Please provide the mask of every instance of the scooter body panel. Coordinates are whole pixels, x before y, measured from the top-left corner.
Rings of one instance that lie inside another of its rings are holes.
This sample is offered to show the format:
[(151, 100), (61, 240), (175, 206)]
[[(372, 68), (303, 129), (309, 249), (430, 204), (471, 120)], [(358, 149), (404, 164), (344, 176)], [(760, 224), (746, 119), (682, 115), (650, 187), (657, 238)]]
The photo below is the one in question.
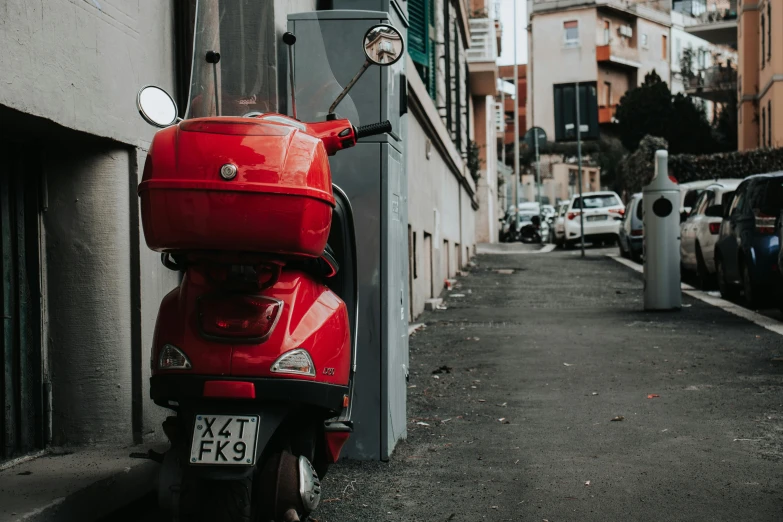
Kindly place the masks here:
[[(283, 270), (277, 282), (271, 287), (255, 294), (282, 301), (278, 320), (267, 338), (260, 342), (247, 343), (223, 342), (206, 338), (201, 334), (198, 301), (200, 297), (221, 290), (220, 284), (211, 283), (201, 270), (189, 270), (180, 287), (168, 294), (161, 305), (154, 341), (153, 360), (153, 375), (172, 375), (176, 374), (287, 379), (314, 381), (329, 384), (347, 386), (350, 378), (351, 346), (347, 309), (343, 301), (332, 291), (309, 274), (298, 270)], [(314, 364), (316, 376), (275, 373), (271, 371), (272, 364), (284, 353), (299, 348), (307, 350)], [(165, 344), (174, 345), (189, 357), (192, 368), (187, 370), (159, 370), (155, 365)]]

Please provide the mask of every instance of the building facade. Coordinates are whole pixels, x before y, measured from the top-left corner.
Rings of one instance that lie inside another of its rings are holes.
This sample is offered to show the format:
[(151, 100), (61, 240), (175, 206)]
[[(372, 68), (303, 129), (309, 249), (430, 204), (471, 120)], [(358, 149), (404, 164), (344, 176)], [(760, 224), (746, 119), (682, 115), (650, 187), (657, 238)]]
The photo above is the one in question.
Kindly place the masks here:
[[(671, 82), (670, 59), (670, 11), (666, 3), (634, 2), (621, 2), (617, 0), (575, 0), (563, 1), (539, 0), (530, 3), (527, 123), (544, 128), (549, 136), (556, 136), (554, 86), (579, 82), (593, 87), (598, 100), (598, 124), (613, 122), (617, 105), (626, 91), (641, 84), (646, 74), (654, 71), (667, 83)], [(546, 66), (556, 62), (558, 67)]]
[(700, 19), (690, 15), (672, 10), (672, 25), (671, 34), (672, 48), (671, 67), (672, 75), (671, 88), (672, 94), (684, 93), (692, 96), (697, 104), (704, 108), (708, 120), (712, 122), (721, 106), (729, 106), (729, 97), (736, 96), (737, 88), (736, 76), (737, 58), (736, 50), (729, 46), (712, 43), (687, 30), (700, 24)]
[(739, 132), (739, 149), (744, 150), (783, 146), (783, 0), (766, 0), (755, 2), (744, 0), (738, 6), (739, 12), (737, 32), (739, 57), (739, 113), (738, 118)]
[(469, 2), (465, 0), (408, 0), (409, 26), (409, 99), (411, 114), (408, 127), (407, 164), (409, 176), (409, 255), (411, 320), (424, 310), (427, 301), (439, 296), (444, 286), (444, 280), (453, 277), (474, 255), (476, 242), (497, 240), (497, 163), (494, 98), (497, 82), (498, 27), (489, 2)]

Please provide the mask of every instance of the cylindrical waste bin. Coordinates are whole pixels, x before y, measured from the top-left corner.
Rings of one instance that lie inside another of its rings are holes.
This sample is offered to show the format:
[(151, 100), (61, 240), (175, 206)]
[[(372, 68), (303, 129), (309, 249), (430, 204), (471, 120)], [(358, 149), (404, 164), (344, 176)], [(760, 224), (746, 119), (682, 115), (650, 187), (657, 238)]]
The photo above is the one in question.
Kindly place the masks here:
[(650, 184), (643, 188), (644, 261), (644, 310), (680, 310), (682, 305), (680, 262), (680, 188), (668, 177), (668, 152), (664, 150), (656, 151), (655, 166), (655, 176)]

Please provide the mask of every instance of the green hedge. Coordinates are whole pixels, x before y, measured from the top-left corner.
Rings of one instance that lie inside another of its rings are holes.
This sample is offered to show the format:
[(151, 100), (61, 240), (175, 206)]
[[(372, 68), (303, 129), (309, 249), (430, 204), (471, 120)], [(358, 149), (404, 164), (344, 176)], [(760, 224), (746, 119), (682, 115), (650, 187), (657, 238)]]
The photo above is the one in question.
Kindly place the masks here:
[(749, 151), (722, 153), (701, 156), (687, 155), (678, 155), (670, 157), (669, 162), (670, 174), (674, 175), (679, 183), (702, 180), (733, 178), (743, 178), (752, 175), (779, 171), (783, 171), (783, 149), (757, 149)]
[[(733, 178), (742, 179), (751, 175), (779, 171), (783, 171), (783, 149), (758, 149), (749, 151), (711, 154), (698, 156), (688, 154), (676, 155), (669, 157), (669, 174), (674, 176), (679, 183), (703, 180)], [(623, 189), (628, 195), (640, 191), (642, 187), (650, 182), (654, 174), (654, 157), (657, 150), (669, 148), (665, 139), (646, 135), (637, 150), (623, 159), (620, 169)]]

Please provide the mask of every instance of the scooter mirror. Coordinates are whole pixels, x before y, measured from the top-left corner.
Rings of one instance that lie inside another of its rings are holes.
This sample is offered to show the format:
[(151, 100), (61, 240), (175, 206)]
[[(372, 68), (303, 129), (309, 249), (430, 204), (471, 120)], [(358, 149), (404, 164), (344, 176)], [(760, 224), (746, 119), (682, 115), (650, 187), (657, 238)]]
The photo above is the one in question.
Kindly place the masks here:
[(145, 121), (154, 126), (162, 128), (168, 127), (176, 122), (178, 110), (176, 104), (170, 95), (164, 90), (155, 86), (145, 86), (139, 92), (137, 96), (137, 106), (140, 114)]
[(365, 35), (364, 42), (364, 50), (367, 58), (372, 64), (383, 66), (388, 66), (397, 62), (404, 55), (404, 43), (401, 33), (392, 26), (383, 24), (371, 27)]

